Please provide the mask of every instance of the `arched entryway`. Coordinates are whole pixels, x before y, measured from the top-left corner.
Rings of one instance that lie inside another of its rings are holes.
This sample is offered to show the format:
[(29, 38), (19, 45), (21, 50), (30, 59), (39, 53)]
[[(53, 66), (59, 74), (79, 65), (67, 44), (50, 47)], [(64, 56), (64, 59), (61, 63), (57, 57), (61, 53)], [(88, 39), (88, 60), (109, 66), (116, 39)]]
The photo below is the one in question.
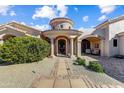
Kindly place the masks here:
[(59, 39), (58, 42), (58, 54), (61, 55), (66, 55), (66, 40), (63, 39)]
[(81, 46), (81, 51), (82, 53), (86, 53), (86, 50), (90, 49), (90, 41), (85, 39), (83, 41), (82, 39)]
[(101, 43), (101, 38), (100, 37), (90, 36), (86, 36), (88, 37), (84, 37), (86, 38), (82, 40), (81, 45), (81, 53), (85, 54), (86, 53), (87, 54), (100, 55), (101, 51), (102, 48), (100, 47), (104, 45), (101, 45), (100, 41)]
[(68, 50), (69, 45), (69, 41), (67, 37), (63, 36), (58, 36), (60, 37), (56, 37), (55, 42), (55, 51), (54, 52), (56, 56), (68, 56), (69, 48)]

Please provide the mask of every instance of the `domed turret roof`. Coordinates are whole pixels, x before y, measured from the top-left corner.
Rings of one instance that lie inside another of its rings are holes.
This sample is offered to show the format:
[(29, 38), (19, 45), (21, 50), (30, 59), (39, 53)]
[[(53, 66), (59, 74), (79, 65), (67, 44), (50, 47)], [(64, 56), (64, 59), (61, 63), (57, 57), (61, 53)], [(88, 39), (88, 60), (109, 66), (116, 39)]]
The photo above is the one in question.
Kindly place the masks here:
[(72, 25), (73, 25), (73, 21), (72, 20), (67, 18), (61, 18), (63, 17), (59, 18), (55, 18), (53, 19), (48, 23), (52, 26), (54, 26), (58, 24), (66, 22), (71, 24)]

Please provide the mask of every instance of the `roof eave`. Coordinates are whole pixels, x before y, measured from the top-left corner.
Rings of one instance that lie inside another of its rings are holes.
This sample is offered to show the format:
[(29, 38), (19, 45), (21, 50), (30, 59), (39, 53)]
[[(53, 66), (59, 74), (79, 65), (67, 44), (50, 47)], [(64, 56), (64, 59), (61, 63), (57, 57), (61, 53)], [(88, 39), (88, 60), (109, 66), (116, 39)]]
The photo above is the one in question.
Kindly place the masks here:
[(12, 22), (8, 22), (7, 25), (14, 23), (28, 28), (33, 29), (36, 31), (41, 32), (41, 30), (36, 29), (27, 25), (22, 24), (16, 21), (10, 21)]

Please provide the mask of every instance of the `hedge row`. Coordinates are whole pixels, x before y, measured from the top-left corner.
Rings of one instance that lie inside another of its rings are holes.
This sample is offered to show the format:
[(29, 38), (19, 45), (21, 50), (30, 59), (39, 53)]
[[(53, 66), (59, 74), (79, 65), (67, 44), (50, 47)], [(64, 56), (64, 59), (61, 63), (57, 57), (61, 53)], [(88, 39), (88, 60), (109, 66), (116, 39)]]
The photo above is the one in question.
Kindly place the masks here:
[(5, 43), (1, 46), (0, 51), (0, 59), (13, 64), (26, 63), (35, 62), (41, 60), (47, 56), (48, 56), (48, 55), (50, 51), (50, 46), (48, 42), (44, 40), (36, 38), (31, 37), (27, 37), (28, 36), (24, 37), (18, 37), (12, 38), (4, 42)]

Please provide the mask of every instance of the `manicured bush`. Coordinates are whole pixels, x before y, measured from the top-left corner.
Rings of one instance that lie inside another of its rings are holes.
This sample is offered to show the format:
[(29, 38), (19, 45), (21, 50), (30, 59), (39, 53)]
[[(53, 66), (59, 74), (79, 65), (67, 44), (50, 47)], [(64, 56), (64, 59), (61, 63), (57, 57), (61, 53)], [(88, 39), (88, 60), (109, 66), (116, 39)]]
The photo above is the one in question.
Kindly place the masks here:
[(103, 67), (96, 61), (90, 61), (89, 64), (88, 68), (96, 72), (103, 73), (104, 71)]
[(48, 42), (44, 40), (36, 38), (31, 37), (27, 37), (28, 36), (24, 37), (15, 37), (5, 41), (0, 49), (0, 59), (6, 61), (4, 62), (9, 62), (13, 64), (26, 63), (35, 62), (41, 60), (47, 56), (48, 56), (48, 55), (50, 51), (50, 46)]
[(85, 59), (81, 59), (80, 57), (77, 57), (76, 62), (79, 66), (80, 65), (86, 66), (86, 62)]

